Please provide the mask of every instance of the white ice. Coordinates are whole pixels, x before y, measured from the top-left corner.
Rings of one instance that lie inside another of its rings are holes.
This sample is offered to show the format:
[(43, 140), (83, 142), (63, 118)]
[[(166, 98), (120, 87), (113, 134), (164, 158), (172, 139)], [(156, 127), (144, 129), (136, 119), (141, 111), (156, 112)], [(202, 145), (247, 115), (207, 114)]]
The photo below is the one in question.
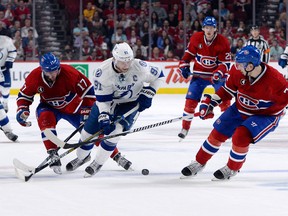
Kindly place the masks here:
[[(75, 157), (75, 151), (63, 158), (63, 175), (57, 175), (48, 167), (32, 177), (29, 182), (24, 182), (16, 178), (12, 162), (15, 157), (28, 165), (36, 167), (48, 156), (42, 143), (35, 116), (35, 109), (39, 99), (35, 97), (35, 101), (31, 109), (31, 115), (29, 119), (32, 123), (32, 127), (26, 128), (19, 126), (15, 119), (16, 107), (16, 96), (11, 96), (9, 103), (9, 116), (15, 132), (19, 137), (19, 142), (15, 143), (9, 141), (0, 130), (0, 216), (9, 216), (110, 216), (211, 216), (253, 216), (288, 216), (288, 210), (288, 119), (287, 115), (282, 119), (278, 128), (264, 139), (255, 145), (251, 146), (246, 162), (238, 175), (230, 180), (217, 182), (211, 181), (214, 171), (226, 164), (231, 146), (231, 141), (227, 142), (209, 162), (203, 172), (194, 178), (180, 180), (180, 172), (183, 167), (188, 165), (211, 130), (213, 122), (220, 113), (217, 107), (215, 119), (204, 121), (195, 117), (188, 137), (182, 142), (178, 142), (177, 135), (181, 127), (181, 121), (174, 123), (128, 135), (122, 138), (118, 146), (124, 155), (133, 162), (134, 171), (125, 171), (113, 161), (109, 159), (100, 172), (91, 178), (83, 178), (85, 168), (88, 164), (71, 173), (65, 172), (65, 165)], [(156, 95), (151, 109), (143, 112), (139, 117), (135, 126), (142, 126), (182, 116), (185, 95)], [(62, 120), (57, 127), (59, 136), (63, 140), (75, 129), (67, 123)], [(144, 167), (150, 170), (149, 176), (142, 176), (141, 171)], [(77, 142), (79, 135), (75, 135), (70, 142)], [(95, 155), (95, 149), (91, 154)]]

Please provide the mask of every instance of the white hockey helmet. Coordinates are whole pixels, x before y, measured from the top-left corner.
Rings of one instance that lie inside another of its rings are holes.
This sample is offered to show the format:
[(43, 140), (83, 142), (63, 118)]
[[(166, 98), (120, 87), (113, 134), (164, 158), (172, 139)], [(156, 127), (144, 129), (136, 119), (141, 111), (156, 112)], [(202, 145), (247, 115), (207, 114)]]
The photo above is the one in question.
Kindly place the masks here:
[(112, 52), (112, 54), (115, 60), (118, 61), (125, 62), (129, 62), (134, 59), (134, 55), (132, 50), (130, 46), (125, 42), (121, 42), (123, 43), (116, 44), (113, 49)]

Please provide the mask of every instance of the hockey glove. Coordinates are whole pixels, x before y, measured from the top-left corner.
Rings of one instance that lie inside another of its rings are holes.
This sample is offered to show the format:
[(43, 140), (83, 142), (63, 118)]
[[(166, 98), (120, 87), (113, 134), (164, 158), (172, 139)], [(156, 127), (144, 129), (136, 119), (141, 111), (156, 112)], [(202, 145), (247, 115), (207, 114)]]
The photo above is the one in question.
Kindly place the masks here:
[(143, 87), (137, 100), (139, 104), (139, 108), (138, 111), (141, 112), (148, 108), (152, 105), (152, 101), (153, 97), (156, 93), (156, 92), (152, 87), (148, 86), (149, 87)]
[(190, 63), (187, 62), (183, 60), (180, 60), (179, 65), (179, 69), (181, 73), (182, 76), (186, 79), (191, 75), (192, 75), (191, 71), (190, 70)]
[(284, 59), (280, 58), (278, 62), (279, 66), (280, 66), (284, 69), (286, 67), (287, 63), (287, 59)]
[(211, 79), (211, 83), (214, 84), (219, 84), (217, 83), (221, 82), (223, 75), (224, 74), (220, 71), (214, 71), (212, 76)]
[(199, 108), (200, 110), (200, 115), (199, 117), (203, 120), (207, 119), (212, 118), (214, 117), (214, 113), (213, 111), (214, 107), (215, 107), (221, 103), (221, 99), (220, 98), (216, 100), (217, 99), (212, 98), (211, 95), (207, 94), (204, 94), (204, 96), (203, 100), (202, 100)]
[(16, 116), (16, 120), (17, 120), (19, 124), (25, 127), (30, 127), (32, 125), (31, 122), (27, 122), (26, 120), (27, 120), (30, 114), (29, 109), (19, 109), (17, 112)]
[(102, 112), (98, 117), (98, 120), (100, 129), (103, 129), (105, 135), (107, 135), (111, 133), (111, 132), (115, 130), (115, 126), (112, 122), (112, 118), (110, 114), (106, 112)]

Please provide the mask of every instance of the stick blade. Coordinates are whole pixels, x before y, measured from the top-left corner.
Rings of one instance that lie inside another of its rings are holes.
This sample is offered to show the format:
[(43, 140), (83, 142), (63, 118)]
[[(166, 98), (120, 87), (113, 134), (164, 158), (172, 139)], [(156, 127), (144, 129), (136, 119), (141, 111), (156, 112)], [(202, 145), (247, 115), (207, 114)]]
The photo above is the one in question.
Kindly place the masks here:
[(45, 129), (43, 132), (48, 139), (52, 142), (59, 147), (63, 148), (65, 146), (65, 142), (61, 141), (50, 129)]
[(35, 171), (36, 170), (32, 167), (30, 167), (24, 164), (20, 161), (18, 159), (14, 159), (13, 162), (15, 174), (17, 178), (26, 182), (32, 177), (33, 173), (33, 171)]

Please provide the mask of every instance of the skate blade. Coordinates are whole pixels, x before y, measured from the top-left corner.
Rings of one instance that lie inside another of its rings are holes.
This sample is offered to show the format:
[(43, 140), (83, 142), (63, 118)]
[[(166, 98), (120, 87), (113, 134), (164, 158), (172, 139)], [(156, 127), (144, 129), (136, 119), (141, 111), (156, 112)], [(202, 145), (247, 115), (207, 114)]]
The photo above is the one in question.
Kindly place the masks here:
[(90, 173), (85, 173), (83, 177), (86, 178), (90, 178), (94, 175), (88, 174)]

